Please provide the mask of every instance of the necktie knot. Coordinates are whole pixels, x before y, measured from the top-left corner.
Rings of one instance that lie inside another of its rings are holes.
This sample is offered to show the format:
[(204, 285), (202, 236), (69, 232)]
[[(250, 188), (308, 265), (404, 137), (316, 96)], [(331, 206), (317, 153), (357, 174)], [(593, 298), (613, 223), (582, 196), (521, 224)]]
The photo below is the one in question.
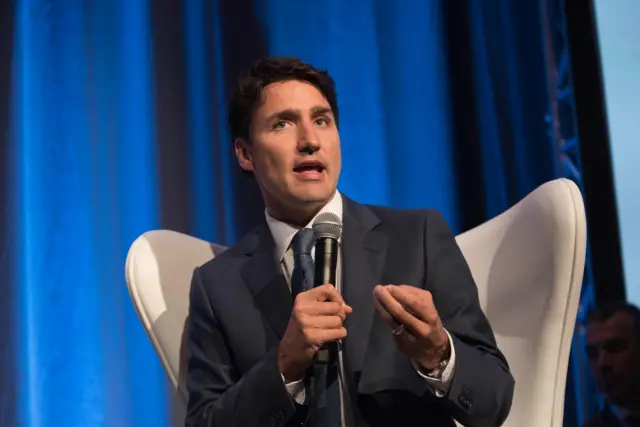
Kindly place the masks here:
[(315, 234), (313, 230), (308, 228), (303, 228), (296, 233), (292, 241), (292, 247), (295, 258), (301, 255), (310, 255), (315, 241)]

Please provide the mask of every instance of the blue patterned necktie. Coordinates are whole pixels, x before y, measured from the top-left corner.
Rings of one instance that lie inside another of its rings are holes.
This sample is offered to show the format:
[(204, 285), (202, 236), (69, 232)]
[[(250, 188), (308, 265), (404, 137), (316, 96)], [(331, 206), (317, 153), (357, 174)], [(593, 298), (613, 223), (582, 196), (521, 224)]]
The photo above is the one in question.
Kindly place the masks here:
[(294, 299), (300, 293), (310, 290), (313, 286), (314, 262), (311, 253), (315, 240), (315, 234), (313, 230), (308, 228), (304, 228), (296, 233), (291, 243), (294, 256), (294, 266), (291, 279), (292, 294)]
[[(306, 378), (307, 390), (311, 392), (309, 416), (307, 426), (312, 427), (341, 427), (340, 396), (337, 360), (328, 365), (314, 364)], [(294, 266), (291, 279), (291, 288), (294, 299), (301, 292), (309, 291), (313, 286), (314, 276), (314, 263), (311, 253), (315, 240), (315, 234), (312, 229), (304, 228), (297, 232), (291, 243), (294, 255)]]

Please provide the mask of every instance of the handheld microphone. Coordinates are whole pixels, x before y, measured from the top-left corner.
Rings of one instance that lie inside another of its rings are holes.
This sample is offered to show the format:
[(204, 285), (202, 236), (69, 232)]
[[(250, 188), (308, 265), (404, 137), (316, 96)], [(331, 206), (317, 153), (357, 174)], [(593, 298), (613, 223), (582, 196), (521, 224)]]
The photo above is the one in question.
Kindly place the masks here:
[[(312, 226), (316, 236), (315, 255), (314, 288), (327, 284), (336, 285), (336, 276), (338, 252), (338, 241), (341, 236), (343, 227), (341, 219), (335, 214), (327, 212), (318, 215)], [(337, 342), (332, 342), (321, 347), (316, 356), (316, 363), (330, 363), (336, 359), (337, 355)]]

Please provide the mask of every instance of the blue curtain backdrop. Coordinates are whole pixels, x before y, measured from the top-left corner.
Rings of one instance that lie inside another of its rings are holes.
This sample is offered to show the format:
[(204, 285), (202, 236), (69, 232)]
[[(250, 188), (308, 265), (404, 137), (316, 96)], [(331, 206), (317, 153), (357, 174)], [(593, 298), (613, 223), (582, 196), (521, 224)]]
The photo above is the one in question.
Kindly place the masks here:
[(123, 277), (125, 255), (134, 238), (151, 228), (170, 228), (229, 245), (262, 217), (262, 203), (253, 182), (237, 172), (225, 119), (227, 90), (239, 70), (254, 59), (267, 54), (294, 55), (330, 70), (338, 83), (344, 167), (339, 189), (359, 201), (399, 207), (434, 207), (440, 209), (457, 233), (502, 212), (542, 182), (557, 177), (556, 154), (544, 119), (549, 106), (538, 4), (516, 0), (443, 1), (331, 0), (321, 2), (273, 0), (97, 1), (8, 0), (0, 5), (0, 179), (0, 248), (2, 367), (0, 424), (23, 427), (166, 426), (170, 419), (165, 375), (131, 305)]

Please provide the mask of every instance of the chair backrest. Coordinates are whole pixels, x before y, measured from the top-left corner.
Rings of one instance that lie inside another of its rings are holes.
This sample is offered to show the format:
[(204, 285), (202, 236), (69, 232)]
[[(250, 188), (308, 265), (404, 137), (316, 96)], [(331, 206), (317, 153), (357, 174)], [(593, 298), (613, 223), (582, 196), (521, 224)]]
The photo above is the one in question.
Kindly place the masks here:
[[(504, 351), (516, 379), (516, 390), (513, 408), (505, 426), (512, 427), (545, 426), (560, 427), (562, 423), (565, 384), (571, 340), (577, 313), (586, 249), (586, 227), (582, 200), (579, 190), (571, 181), (560, 179), (544, 184), (503, 214), (457, 237), (478, 286), (481, 304), (493, 327), (500, 348)], [(135, 308), (175, 390), (174, 412), (182, 413), (187, 399), (184, 331), (188, 310), (189, 287), (194, 268), (205, 263), (226, 248), (166, 229), (146, 232), (134, 242), (127, 257), (126, 280)]]
[(173, 388), (173, 410), (176, 421), (175, 425), (184, 425), (184, 419), (179, 419), (184, 412), (187, 399), (186, 382), (186, 346), (184, 342), (187, 337), (185, 331), (188, 312), (190, 283), (195, 268), (207, 262), (226, 249), (224, 246), (213, 244), (197, 238), (169, 230), (154, 230), (145, 233), (135, 240), (128, 253), (125, 269), (125, 275), (128, 289), (137, 313), (159, 357)]
[(478, 287), (481, 305), (493, 328), (499, 348), (504, 352), (516, 381), (514, 400), (511, 412), (504, 427), (562, 427), (567, 371), (574, 328), (577, 316), (586, 254), (586, 223), (583, 201), (578, 187), (570, 180), (558, 179), (542, 185), (509, 210), (489, 221), (457, 237), (457, 241), (465, 256)]

